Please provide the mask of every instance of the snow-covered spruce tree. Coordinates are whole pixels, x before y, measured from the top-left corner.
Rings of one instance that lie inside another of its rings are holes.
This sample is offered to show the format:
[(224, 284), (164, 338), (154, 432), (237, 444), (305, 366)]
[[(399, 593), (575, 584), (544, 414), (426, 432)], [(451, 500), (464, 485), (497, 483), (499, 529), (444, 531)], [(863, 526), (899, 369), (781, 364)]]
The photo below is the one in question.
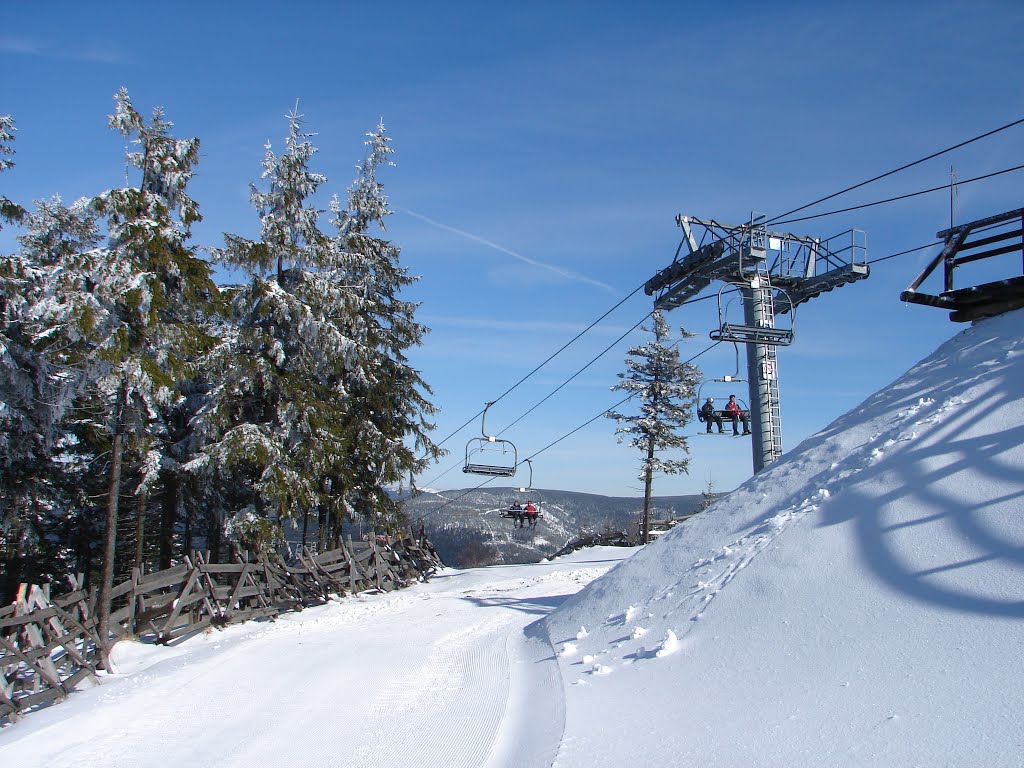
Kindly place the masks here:
[(701, 511), (708, 509), (718, 498), (719, 494), (715, 492), (713, 480), (709, 478), (704, 489), (701, 494), (702, 498), (701, 506), (700, 507)]
[[(14, 150), (8, 145), (15, 139), (14, 130), (15, 132), (14, 121), (10, 115), (0, 115), (0, 172), (8, 169), (15, 164), (8, 156), (14, 155)], [(24, 213), (24, 209), (4, 196), (0, 194), (0, 221), (14, 222), (20, 220)]]
[(103, 567), (99, 604), (99, 635), (106, 641), (123, 474), (122, 467), (126, 439), (136, 458), (134, 495), (146, 492), (160, 477), (162, 453), (157, 447), (166, 433), (159, 417), (177, 399), (176, 386), (194, 373), (194, 365), (214, 344), (207, 322), (216, 309), (219, 293), (211, 278), (211, 267), (187, 244), (191, 225), (200, 219), (197, 205), (186, 192), (199, 156), (199, 139), (175, 139), (161, 108), (156, 108), (148, 124), (133, 106), (125, 88), (115, 95), (116, 108), (109, 125), (140, 148), (127, 154), (128, 163), (140, 171), (139, 186), (110, 190), (93, 199), (94, 209), (107, 220), (108, 246), (97, 251), (93, 272), (95, 282), (105, 284), (98, 297), (104, 303), (95, 309), (103, 318), (92, 330), (91, 341), (111, 369), (98, 383), (95, 402), (103, 405), (105, 430), (110, 440), (110, 462), (108, 466)]
[(220, 361), (220, 376), (206, 428), (209, 434), (204, 463), (195, 462), (196, 472), (205, 472), (226, 527), (237, 541), (267, 541), (265, 521), (299, 520), (328, 502), (331, 491), (328, 478), (338, 475), (349, 448), (346, 432), (348, 381), (360, 372), (358, 344), (352, 339), (352, 296), (329, 239), (318, 228), (319, 211), (311, 200), (326, 178), (309, 168), (316, 149), (302, 129), (301, 115), (295, 109), (287, 115), (289, 128), (282, 155), (275, 154), (268, 143), (262, 174), (267, 190), (253, 186), (251, 198), (261, 218), (261, 238), (256, 242), (228, 233), (225, 249), (215, 252), (220, 261), (247, 271), (251, 282), (232, 292), (234, 336)]
[(696, 366), (680, 361), (677, 346), (667, 344), (669, 329), (661, 310), (652, 312), (653, 328), (643, 330), (654, 333), (654, 339), (646, 344), (631, 348), (626, 363), (628, 371), (617, 375), (622, 379), (612, 390), (631, 392), (638, 399), (639, 413), (629, 416), (610, 410), (606, 415), (621, 425), (615, 430), (620, 444), (628, 438), (629, 444), (642, 452), (643, 457), (639, 479), (643, 480), (645, 489), (641, 536), (643, 543), (649, 542), (650, 506), (654, 473), (676, 474), (688, 472), (689, 459), (671, 459), (658, 457), (657, 452), (671, 450), (688, 453), (686, 437), (679, 432), (692, 418), (692, 406), (702, 374)]
[(414, 319), (418, 304), (401, 299), (401, 290), (418, 280), (399, 264), (400, 248), (372, 232), (373, 227), (383, 233), (385, 217), (391, 213), (376, 171), (390, 162), (390, 140), (381, 121), (375, 131), (367, 134), (368, 157), (357, 168), (357, 177), (349, 189), (348, 206), (343, 210), (336, 199), (332, 205), (337, 233), (334, 244), (342, 252), (346, 283), (360, 286), (362, 301), (356, 304), (354, 335), (373, 365), (350, 381), (349, 424), (350, 439), (349, 476), (342, 493), (346, 513), (359, 515), (379, 528), (392, 529), (402, 523), (400, 508), (386, 489), (413, 477), (445, 452), (428, 437), (435, 425), (428, 419), (438, 410), (427, 399), (432, 392), (417, 370), (410, 365), (406, 351), (420, 344), (428, 329)]
[(37, 210), (22, 217), (26, 232), (17, 238), (22, 251), (0, 261), (0, 544), (0, 599), (6, 601), (19, 581), (55, 580), (82, 565), (68, 556), (68, 532), (81, 530), (76, 517), (81, 499), (76, 474), (82, 467), (63, 455), (74, 441), (64, 418), (97, 367), (81, 356), (81, 334), (75, 298), (65, 292), (67, 266), (100, 241), (94, 218), (84, 199), (67, 208), (56, 198), (37, 202)]

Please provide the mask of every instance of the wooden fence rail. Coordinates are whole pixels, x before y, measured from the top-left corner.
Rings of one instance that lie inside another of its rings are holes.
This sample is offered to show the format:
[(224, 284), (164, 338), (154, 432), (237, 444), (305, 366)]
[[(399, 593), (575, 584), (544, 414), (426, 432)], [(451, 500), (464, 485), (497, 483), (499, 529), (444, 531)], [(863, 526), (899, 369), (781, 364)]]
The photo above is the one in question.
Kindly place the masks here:
[[(373, 537), (368, 541), (345, 540), (339, 548), (317, 554), (305, 549), (289, 564), (276, 554), (269, 556), (236, 553), (231, 563), (209, 563), (207, 554), (195, 552), (182, 563), (160, 572), (144, 573), (136, 568), (129, 579), (112, 589), (111, 633), (117, 638), (138, 638), (160, 643), (170, 643), (211, 626), (221, 626), (257, 618), (274, 618), (280, 613), (320, 604), (337, 597), (373, 590), (390, 591), (427, 577), (443, 564), (428, 540), (408, 538)], [(0, 608), (0, 720), (13, 721), (34, 708), (66, 698), (82, 681), (94, 681), (99, 659), (95, 591), (85, 592), (81, 576), (71, 579), (69, 592), (53, 597), (50, 587), (22, 584), (14, 604)]]

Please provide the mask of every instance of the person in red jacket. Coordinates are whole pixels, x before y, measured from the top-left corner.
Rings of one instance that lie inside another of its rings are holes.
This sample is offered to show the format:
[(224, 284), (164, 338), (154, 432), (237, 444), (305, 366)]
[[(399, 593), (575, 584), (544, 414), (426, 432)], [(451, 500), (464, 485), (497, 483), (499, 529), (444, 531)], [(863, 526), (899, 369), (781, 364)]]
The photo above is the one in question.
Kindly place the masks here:
[(525, 513), (530, 527), (535, 527), (536, 525), (538, 512), (536, 507), (531, 500), (527, 504), (525, 508)]
[(730, 395), (728, 402), (724, 409), (726, 417), (732, 421), (734, 435), (739, 435), (738, 424), (741, 420), (743, 427), (743, 435), (750, 435), (749, 422), (749, 416), (747, 412), (743, 410), (737, 402), (735, 395)]

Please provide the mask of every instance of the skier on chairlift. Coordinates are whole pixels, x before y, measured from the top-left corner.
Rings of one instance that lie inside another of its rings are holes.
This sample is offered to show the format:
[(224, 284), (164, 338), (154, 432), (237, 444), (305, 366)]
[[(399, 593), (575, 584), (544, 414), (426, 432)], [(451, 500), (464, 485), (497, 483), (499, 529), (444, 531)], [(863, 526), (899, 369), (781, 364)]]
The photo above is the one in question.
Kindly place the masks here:
[(750, 435), (751, 433), (749, 426), (749, 417), (746, 411), (743, 410), (737, 402), (735, 395), (730, 395), (724, 410), (726, 418), (730, 419), (732, 423), (734, 436), (739, 436), (738, 426), (738, 422), (742, 422), (743, 428), (743, 435)]
[(511, 515), (514, 522), (514, 527), (524, 527), (524, 511), (518, 500), (515, 500), (512, 504), (509, 509)]
[(537, 507), (533, 504), (532, 500), (529, 500), (524, 510), (530, 527), (536, 527), (537, 519)]
[(711, 434), (713, 421), (717, 426), (719, 434), (724, 434), (722, 417), (715, 408), (713, 398), (709, 397), (700, 409), (701, 420), (705, 422), (706, 426), (706, 433)]

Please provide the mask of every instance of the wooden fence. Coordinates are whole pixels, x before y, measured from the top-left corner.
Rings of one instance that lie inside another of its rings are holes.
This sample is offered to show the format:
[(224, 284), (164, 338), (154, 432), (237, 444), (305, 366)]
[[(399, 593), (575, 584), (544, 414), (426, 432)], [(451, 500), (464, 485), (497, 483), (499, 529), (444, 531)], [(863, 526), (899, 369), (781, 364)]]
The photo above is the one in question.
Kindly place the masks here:
[[(337, 596), (374, 590), (391, 591), (428, 576), (443, 564), (427, 539), (375, 537), (368, 541), (345, 540), (339, 548), (317, 554), (305, 550), (287, 564), (278, 555), (253, 557), (246, 553), (236, 553), (232, 563), (208, 563), (208, 556), (198, 552), (172, 568), (146, 574), (135, 568), (131, 578), (112, 590), (111, 633), (117, 638), (134, 638), (169, 644), (210, 626), (221, 626), (257, 618), (272, 618), (281, 613), (323, 603)], [(49, 586), (22, 585), (14, 603), (0, 609), (0, 720), (14, 721), (29, 710), (66, 698), (82, 681), (94, 680), (98, 662), (95, 590), (83, 591), (81, 576), (71, 580), (71, 591), (54, 597)]]

